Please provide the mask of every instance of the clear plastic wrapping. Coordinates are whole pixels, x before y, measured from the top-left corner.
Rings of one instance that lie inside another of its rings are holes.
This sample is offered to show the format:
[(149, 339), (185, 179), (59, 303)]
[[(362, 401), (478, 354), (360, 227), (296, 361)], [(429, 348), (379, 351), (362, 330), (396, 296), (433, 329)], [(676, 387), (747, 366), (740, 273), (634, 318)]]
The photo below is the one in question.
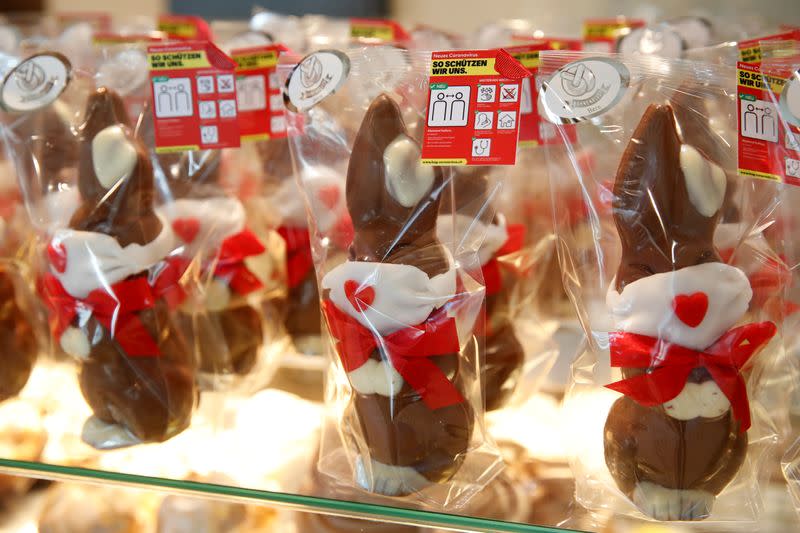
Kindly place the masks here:
[[(311, 221), (311, 239), (323, 310), (330, 336), (335, 365), (326, 395), (330, 406), (321, 444), (319, 466), (321, 473), (377, 495), (396, 497), (439, 507), (458, 506), (499, 472), (500, 459), (482, 424), (483, 400), (481, 385), (484, 332), (483, 304), (485, 291), (478, 250), (488, 226), (479, 223), (472, 227), (451, 224), (447, 232), (439, 222), (442, 214), (462, 215), (478, 223), (484, 215), (492, 220), (491, 189), (480, 172), (471, 176), (483, 191), (467, 209), (454, 200), (462, 190), (451, 169), (419, 166), (419, 145), (426, 102), (427, 59), (390, 47), (365, 47), (336, 57), (349, 64), (349, 75), (337, 92), (301, 114), (290, 113), (289, 124), (302, 124), (302, 130), (290, 132), (289, 140)], [(348, 240), (341, 237), (342, 225), (327, 223), (340, 218), (343, 205), (349, 224)], [(308, 65), (300, 64), (292, 75), (300, 75)], [(321, 188), (319, 175), (330, 177)]]
[[(786, 403), (773, 403), (775, 369), (783, 354), (781, 333), (787, 269), (777, 244), (766, 240), (763, 232), (774, 224), (780, 185), (763, 180), (741, 179), (736, 174), (736, 136), (735, 72), (731, 69), (651, 57), (628, 58), (545, 52), (542, 56), (544, 107), (557, 124), (563, 143), (547, 147), (551, 163), (567, 158), (572, 164), (551, 166), (555, 227), (565, 287), (589, 339), (589, 349), (573, 363), (572, 382), (565, 398), (578, 501), (589, 509), (608, 509), (658, 520), (754, 520), (760, 511), (758, 484), (764, 472), (759, 468), (778, 435), (777, 421)], [(581, 199), (589, 226), (590, 238), (562, 206), (576, 192)], [(577, 154), (590, 147), (597, 156), (592, 166), (581, 165)], [(587, 117), (576, 111), (588, 105)]]
[(53, 356), (69, 355), (77, 362), (78, 384), (93, 414), (82, 427), (82, 438), (87, 443), (102, 449), (169, 439), (189, 426), (200, 388), (210, 390), (256, 391), (271, 379), (279, 351), (271, 350), (265, 322), (277, 319), (265, 312), (265, 301), (277, 297), (283, 287), (279, 268), (283, 252), (278, 235), (253, 222), (230, 186), (220, 150), (160, 155), (155, 152), (144, 49), (128, 45), (104, 49), (96, 58), (96, 71), (74, 69), (65, 90), (55, 101), (35, 111), (4, 114), (3, 136), (38, 238), (37, 287), (50, 322)]

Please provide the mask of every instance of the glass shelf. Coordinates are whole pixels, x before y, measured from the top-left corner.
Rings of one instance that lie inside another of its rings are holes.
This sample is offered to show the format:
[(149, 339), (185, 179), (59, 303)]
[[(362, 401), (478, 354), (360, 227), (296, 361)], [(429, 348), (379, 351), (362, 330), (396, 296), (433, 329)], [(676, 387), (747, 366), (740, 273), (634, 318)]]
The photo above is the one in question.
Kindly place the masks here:
[[(326, 487), (315, 470), (321, 428), (325, 412), (319, 399), (302, 399), (321, 388), (322, 374), (307, 382), (294, 373), (280, 372), (275, 386), (245, 398), (223, 393), (205, 393), (190, 428), (167, 442), (100, 452), (80, 441), (81, 421), (80, 390), (72, 386), (74, 367), (69, 363), (40, 362), (22, 395), (0, 405), (0, 473), (64, 481), (83, 481), (96, 484), (147, 489), (287, 510), (289, 515), (332, 515), (419, 526), (436, 533), (443, 530), (518, 532), (598, 531), (632, 533), (647, 531), (654, 523), (585, 511), (573, 498), (573, 481), (566, 462), (565, 437), (558, 434), (566, 416), (554, 395), (540, 394), (487, 417), (490, 428), (500, 445), (525, 450), (522, 460), (508, 466), (507, 471), (463, 509), (442, 512), (402, 499), (377, 499), (353, 488), (341, 493)], [(28, 410), (18, 408), (20, 403), (40, 401), (42, 397), (60, 398), (42, 413), (41, 427), (49, 437), (38, 459), (14, 457), (14, 427)], [(765, 522), (781, 525), (776, 531), (800, 530), (800, 523), (778, 474), (775, 484), (765, 488), (767, 507)], [(684, 523), (660, 527), (665, 533), (702, 531), (702, 524), (692, 527)], [(358, 527), (351, 531), (371, 531), (367, 525)]]
[[(472, 531), (535, 532), (564, 531), (554, 525), (568, 517), (561, 514), (549, 524), (518, 523), (481, 516), (471, 516), (471, 509), (443, 512), (401, 500), (376, 500), (365, 493), (354, 489), (332, 496), (314, 475), (324, 410), (318, 394), (322, 386), (322, 372), (308, 373), (283, 370), (277, 379), (281, 388), (269, 388), (250, 396), (237, 396), (222, 392), (203, 393), (191, 427), (166, 442), (99, 451), (81, 441), (82, 422), (89, 413), (76, 382), (76, 368), (71, 362), (55, 362), (45, 359), (40, 361), (19, 397), (0, 404), (0, 426), (12, 444), (0, 444), (0, 473), (62, 481), (77, 481), (142, 488), (154, 488), (162, 492), (208, 496), (221, 500), (256, 504), (322, 514), (328, 514), (429, 527)], [(47, 441), (39, 458), (19, 457), (13, 443), (15, 430), (31, 424), (19, 421), (30, 414), (30, 405), (43, 412), (39, 430), (46, 432)], [(564, 463), (554, 469), (565, 483), (571, 483)], [(291, 390), (313, 399), (306, 399), (285, 390)], [(571, 499), (571, 487), (566, 492), (566, 500)]]
[(68, 467), (43, 463), (0, 459), (0, 470), (9, 474), (38, 477), (55, 480), (71, 480), (100, 481), (135, 487), (147, 487), (187, 494), (211, 495), (216, 498), (245, 503), (264, 503), (304, 511), (430, 527), (456, 528), (472, 531), (501, 532), (522, 532), (541, 533), (571, 531), (560, 528), (528, 524), (524, 524), (459, 515), (348, 501), (214, 484), (137, 475), (75, 467)]

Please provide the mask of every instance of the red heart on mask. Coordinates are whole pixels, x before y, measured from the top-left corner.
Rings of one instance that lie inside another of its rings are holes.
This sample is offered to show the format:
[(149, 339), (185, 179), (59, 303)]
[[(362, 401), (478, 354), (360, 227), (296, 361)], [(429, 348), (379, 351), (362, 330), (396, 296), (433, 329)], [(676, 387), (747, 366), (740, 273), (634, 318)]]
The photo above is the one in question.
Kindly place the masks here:
[(195, 218), (180, 218), (174, 220), (172, 223), (172, 227), (174, 231), (185, 243), (189, 244), (193, 242), (197, 235), (200, 229), (200, 222)]
[(48, 258), (52, 266), (60, 273), (64, 273), (67, 265), (67, 255), (65, 247), (62, 243), (56, 243), (51, 241), (47, 248), (47, 252)]
[(371, 286), (361, 287), (360, 283), (354, 280), (347, 280), (344, 284), (344, 291), (348, 300), (355, 309), (359, 311), (363, 311), (374, 302), (375, 295), (375, 289)]
[(694, 328), (701, 324), (707, 312), (709, 303), (707, 294), (703, 292), (697, 292), (687, 295), (685, 294), (677, 295), (672, 302), (673, 309), (677, 317), (684, 323), (690, 327)]
[(320, 188), (318, 191), (318, 197), (322, 204), (332, 210), (338, 205), (340, 198), (341, 191), (337, 185), (328, 185)]

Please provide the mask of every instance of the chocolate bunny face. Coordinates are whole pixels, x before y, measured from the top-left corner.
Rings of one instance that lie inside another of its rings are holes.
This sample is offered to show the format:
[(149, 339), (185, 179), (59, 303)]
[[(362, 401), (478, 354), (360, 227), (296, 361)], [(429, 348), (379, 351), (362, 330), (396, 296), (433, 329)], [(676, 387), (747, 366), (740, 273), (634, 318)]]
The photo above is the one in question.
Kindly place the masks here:
[(696, 148), (682, 144), (678, 134), (672, 108), (662, 105), (651, 105), (646, 111), (622, 157), (614, 186), (613, 215), (622, 243), (622, 257), (616, 279), (617, 289), (620, 293), (626, 285), (646, 276), (680, 269), (689, 266), (721, 260), (713, 245), (713, 238), (726, 188), (724, 172), (704, 158)]
[(441, 168), (421, 166), (418, 161), (420, 152), (417, 143), (409, 137), (398, 106), (388, 95), (382, 94), (373, 101), (365, 116), (355, 140), (348, 169), (346, 191), (347, 205), (353, 221), (355, 235), (351, 249), (351, 259), (359, 261), (398, 263), (416, 266), (431, 276), (445, 272), (449, 267), (444, 251), (436, 239), (435, 230), (443, 185)]
[(155, 239), (161, 229), (161, 224), (153, 210), (153, 177), (152, 166), (145, 148), (132, 134), (127, 125), (127, 119), (121, 99), (113, 91), (102, 88), (89, 98), (84, 124), (80, 127), (81, 155), (78, 181), (83, 203), (73, 216), (69, 226), (73, 229), (103, 233), (115, 237), (123, 247), (131, 243), (145, 244)]

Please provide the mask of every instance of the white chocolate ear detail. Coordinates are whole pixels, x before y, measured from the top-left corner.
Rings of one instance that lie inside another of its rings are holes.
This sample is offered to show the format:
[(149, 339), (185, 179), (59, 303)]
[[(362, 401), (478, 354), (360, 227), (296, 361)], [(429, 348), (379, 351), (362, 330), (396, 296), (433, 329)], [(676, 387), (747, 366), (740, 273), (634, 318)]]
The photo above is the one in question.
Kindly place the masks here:
[(398, 394), (402, 387), (404, 382), (402, 376), (387, 362), (369, 359), (360, 367), (348, 373), (348, 378), (353, 388), (358, 392), (362, 394), (377, 394), (388, 397), (392, 397)]
[(707, 418), (714, 418), (724, 415), (730, 408), (730, 402), (714, 381), (710, 380), (702, 383), (686, 383), (680, 394), (670, 401), (663, 404), (666, 412), (670, 417), (680, 420), (689, 420), (700, 417)]
[(684, 176), (690, 201), (697, 211), (706, 217), (712, 217), (722, 207), (727, 183), (724, 171), (718, 166), (704, 158), (696, 149), (683, 143), (680, 153), (680, 163)]
[(100, 184), (106, 189), (110, 189), (117, 183), (131, 174), (137, 162), (138, 155), (135, 147), (128, 139), (126, 133), (121, 126), (115, 125), (102, 130), (92, 139), (92, 155), (94, 171)]
[(390, 143), (385, 150), (383, 158), (385, 167), (385, 174), (386, 186), (390, 194), (398, 203), (407, 208), (414, 207), (430, 190), (433, 184), (435, 176), (433, 167), (423, 166), (420, 162), (420, 150), (416, 143), (405, 134), (401, 134)]

